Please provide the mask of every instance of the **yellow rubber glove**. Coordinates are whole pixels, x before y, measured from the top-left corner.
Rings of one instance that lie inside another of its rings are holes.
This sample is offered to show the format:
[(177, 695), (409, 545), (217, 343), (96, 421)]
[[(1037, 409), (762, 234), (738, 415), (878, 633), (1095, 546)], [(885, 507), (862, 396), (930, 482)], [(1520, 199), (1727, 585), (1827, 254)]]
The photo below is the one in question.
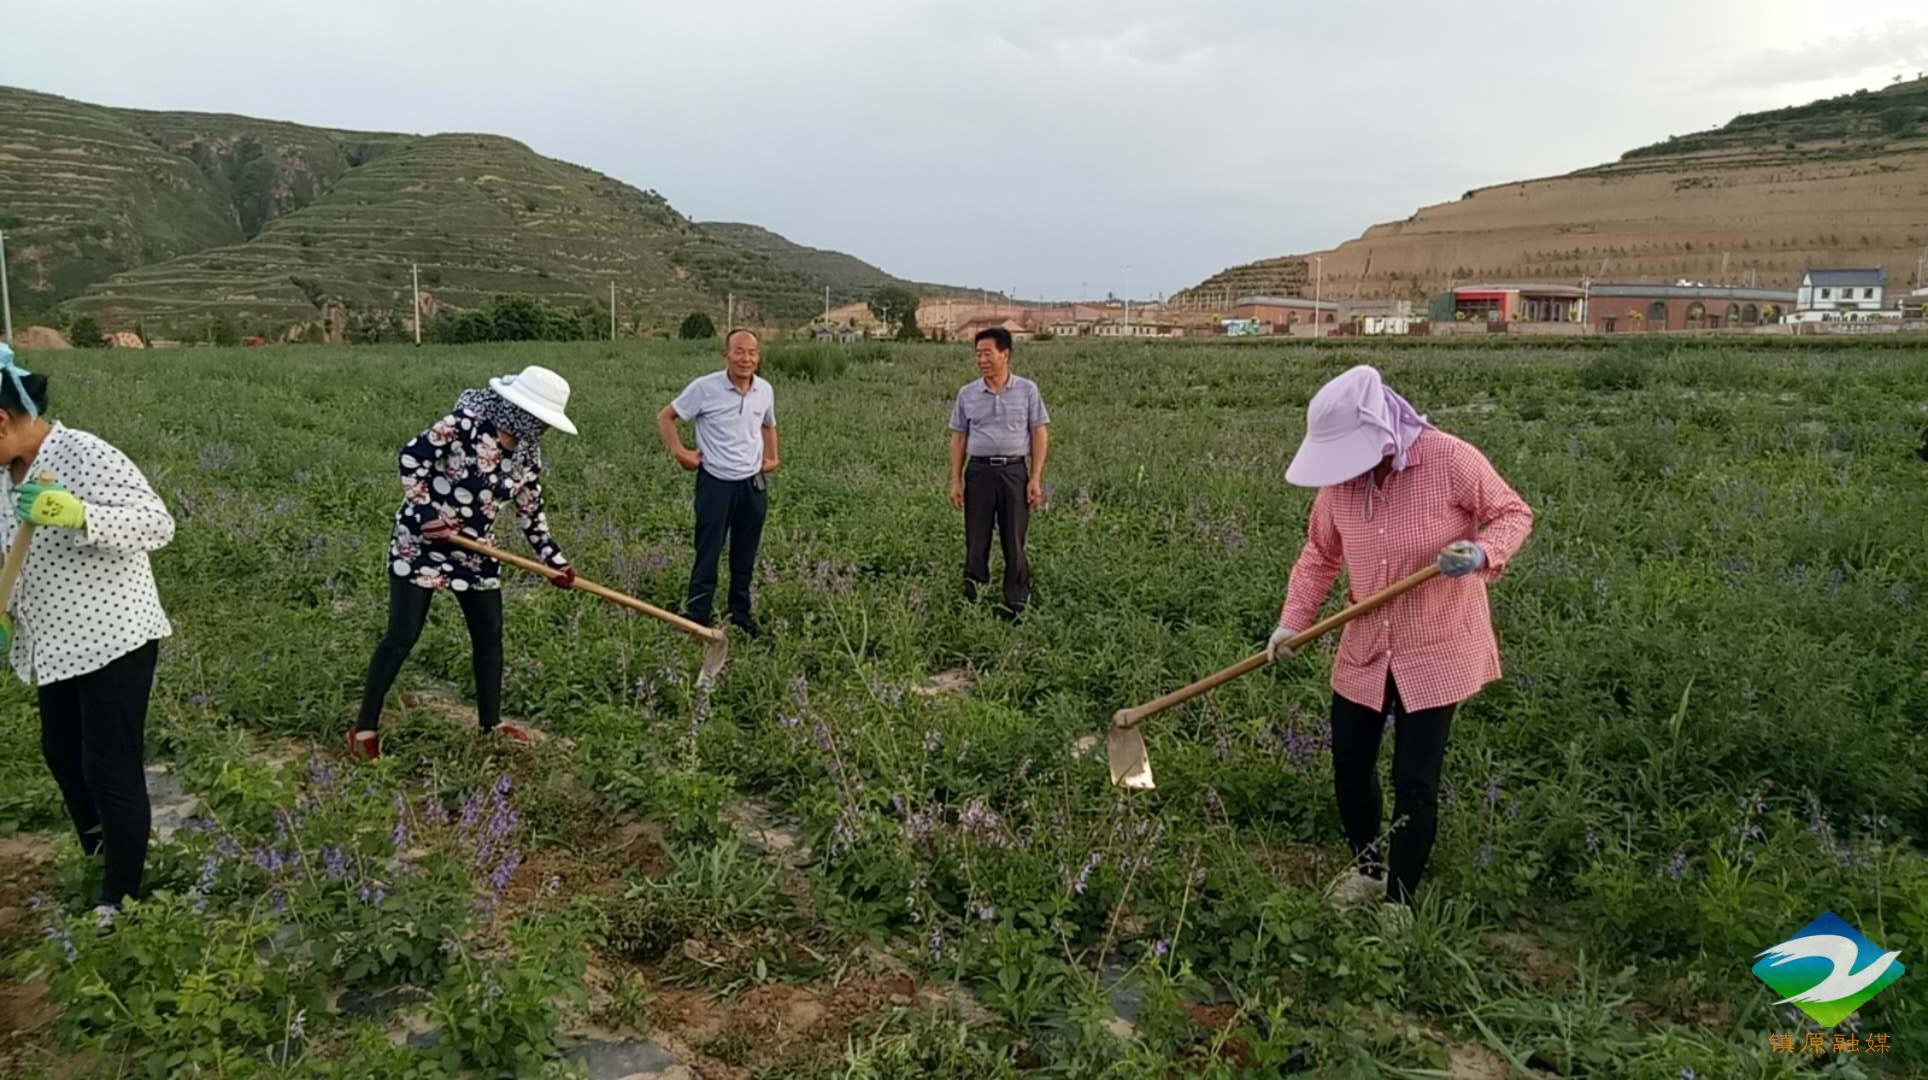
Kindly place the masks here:
[(85, 526), (85, 505), (69, 491), (57, 483), (46, 484), (29, 482), (20, 485), (15, 489), (17, 517), (21, 520), (35, 525), (79, 529)]

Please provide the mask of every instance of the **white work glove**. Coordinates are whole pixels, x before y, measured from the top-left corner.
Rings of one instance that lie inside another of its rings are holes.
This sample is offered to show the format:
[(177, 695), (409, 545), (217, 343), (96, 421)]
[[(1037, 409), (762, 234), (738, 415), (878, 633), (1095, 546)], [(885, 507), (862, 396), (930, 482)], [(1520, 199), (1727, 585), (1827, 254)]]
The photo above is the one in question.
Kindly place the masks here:
[(1459, 578), (1482, 568), (1486, 562), (1485, 553), (1479, 545), (1469, 540), (1460, 540), (1449, 544), (1440, 554), (1438, 564), (1442, 573), (1449, 578)]
[(1296, 632), (1280, 624), (1271, 634), (1266, 645), (1266, 654), (1271, 662), (1276, 662), (1296, 655), (1296, 651), (1286, 646), (1288, 641)]

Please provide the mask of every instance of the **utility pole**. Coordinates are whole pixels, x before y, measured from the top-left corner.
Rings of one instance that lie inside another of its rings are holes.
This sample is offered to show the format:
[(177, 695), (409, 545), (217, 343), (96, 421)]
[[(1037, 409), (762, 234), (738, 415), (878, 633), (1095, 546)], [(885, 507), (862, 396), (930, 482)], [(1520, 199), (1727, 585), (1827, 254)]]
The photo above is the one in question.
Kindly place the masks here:
[(725, 330), (726, 336), (734, 327), (734, 294), (731, 292), (727, 294)]
[(13, 328), (11, 319), (10, 298), (8, 290), (4, 240), (4, 232), (0, 230), (0, 317), (3, 317), (3, 329), (5, 341), (11, 346), (13, 339)]
[(1321, 324), (1320, 300), (1322, 289), (1322, 256), (1314, 256), (1315, 266), (1315, 302), (1313, 311), (1314, 335), (1315, 339), (1320, 336), (1321, 332), (1320, 328)]
[(419, 347), (421, 343), (421, 331), (422, 307), (419, 280), (419, 265), (412, 262), (411, 266), (414, 313), (412, 321), (415, 346)]
[(616, 284), (612, 281), (610, 285), (611, 333), (612, 344), (617, 338), (617, 313)]
[(824, 288), (824, 313), (823, 317), (826, 327), (830, 321), (830, 289), (827, 284)]

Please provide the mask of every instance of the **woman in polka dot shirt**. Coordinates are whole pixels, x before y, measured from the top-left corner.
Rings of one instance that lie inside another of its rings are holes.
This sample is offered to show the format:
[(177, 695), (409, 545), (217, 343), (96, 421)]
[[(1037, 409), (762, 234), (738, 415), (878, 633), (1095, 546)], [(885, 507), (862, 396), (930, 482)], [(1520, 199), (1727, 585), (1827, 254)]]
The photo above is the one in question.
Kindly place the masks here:
[(172, 634), (157, 594), (148, 553), (169, 544), (175, 530), (171, 515), (140, 472), (120, 451), (97, 437), (47, 419), (48, 379), (17, 368), (10, 348), (0, 343), (0, 462), (0, 504), (13, 512), (0, 516), (0, 544), (11, 545), (22, 521), (35, 526), (21, 577), (0, 620), (0, 639), (20, 680), (37, 687), (42, 752), (86, 853), (104, 859), (100, 904), (113, 909), (140, 892), (151, 821), (143, 764), (146, 718), (160, 639)]
[(498, 562), (446, 543), (452, 533), (486, 542), (498, 512), (510, 509), (539, 559), (563, 572), (553, 583), (570, 589), (575, 576), (550, 534), (542, 503), (540, 438), (552, 426), (574, 435), (576, 430), (565, 414), (569, 384), (549, 369), (530, 366), (519, 375), (493, 379), (488, 388), (464, 391), (452, 412), (412, 439), (398, 454), (404, 499), (395, 516), (389, 555), (389, 624), (371, 659), (357, 723), (346, 736), (351, 757), (379, 757), (378, 729), (383, 701), (422, 630), (433, 593), (446, 589), (455, 595), (470, 634), (480, 727), (522, 742), (529, 736), (519, 725), (501, 723), (502, 639), (501, 570)]

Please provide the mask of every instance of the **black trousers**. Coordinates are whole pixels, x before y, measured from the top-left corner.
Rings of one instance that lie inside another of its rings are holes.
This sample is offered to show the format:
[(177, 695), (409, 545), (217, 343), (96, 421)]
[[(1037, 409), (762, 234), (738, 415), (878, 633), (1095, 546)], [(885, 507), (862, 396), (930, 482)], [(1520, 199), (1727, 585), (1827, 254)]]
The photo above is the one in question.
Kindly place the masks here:
[(93, 672), (38, 687), (42, 751), (86, 854), (103, 853), (105, 870), (100, 903), (115, 905), (139, 895), (152, 820), (143, 764), (146, 717), (156, 669), (158, 641), (150, 641)]
[[(419, 587), (404, 579), (390, 575), (388, 627), (375, 650), (367, 673), (356, 730), (375, 731), (378, 727), (385, 698), (423, 629), (435, 590)], [(458, 601), (470, 636), (479, 721), (485, 731), (499, 724), (503, 663), (502, 637), (503, 611), (500, 589), (473, 590), (451, 591)]]
[[(1335, 795), (1348, 843), (1355, 859), (1374, 877), (1388, 869), (1388, 899), (1410, 902), (1427, 865), (1436, 835), (1438, 796), (1443, 759), (1456, 705), (1407, 713), (1392, 679), (1388, 676), (1385, 709), (1376, 711), (1334, 694), (1331, 715)], [(1395, 823), (1390, 835), (1389, 864), (1383, 871), (1377, 844), (1381, 828), (1382, 801), (1377, 764), (1383, 730), (1389, 717), (1394, 727), (1392, 774)]]
[(717, 566), (727, 539), (730, 548), (728, 608), (731, 620), (740, 624), (751, 621), (754, 570), (767, 510), (767, 493), (759, 476), (733, 481), (718, 479), (699, 467), (696, 475), (694, 499), (695, 533), (695, 558), (689, 583), (686, 616), (702, 625), (710, 625), (717, 582)]
[(1026, 492), (1028, 473), (1027, 465), (1013, 462), (1002, 466), (968, 463), (964, 473), (965, 553), (964, 573), (966, 598), (975, 600), (979, 587), (988, 583), (991, 536), (994, 525), (1002, 545), (1002, 590), (1005, 608), (1013, 614), (1021, 613), (1028, 602), (1031, 586), (1030, 569), (1024, 547), (1029, 513)]

